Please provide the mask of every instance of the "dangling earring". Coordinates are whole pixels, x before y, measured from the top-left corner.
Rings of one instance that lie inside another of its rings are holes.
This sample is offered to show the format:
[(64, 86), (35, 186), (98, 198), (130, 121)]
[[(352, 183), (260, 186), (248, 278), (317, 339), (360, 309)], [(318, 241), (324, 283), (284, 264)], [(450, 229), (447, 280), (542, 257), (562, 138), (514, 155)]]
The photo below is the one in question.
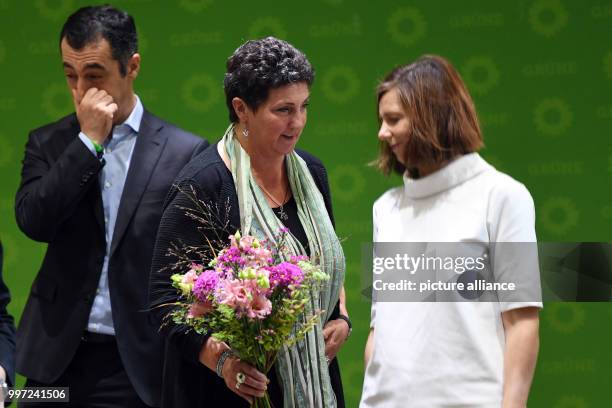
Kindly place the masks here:
[(246, 129), (246, 125), (245, 127), (242, 131), (243, 136), (246, 138), (248, 138), (249, 134), (249, 132), (247, 128)]

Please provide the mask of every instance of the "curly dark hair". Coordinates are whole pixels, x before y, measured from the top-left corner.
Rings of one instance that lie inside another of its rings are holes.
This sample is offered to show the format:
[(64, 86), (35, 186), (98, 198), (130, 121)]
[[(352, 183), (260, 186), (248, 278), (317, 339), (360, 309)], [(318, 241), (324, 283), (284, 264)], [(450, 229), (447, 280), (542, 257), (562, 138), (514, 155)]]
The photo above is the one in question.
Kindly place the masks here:
[(60, 43), (65, 38), (69, 46), (76, 50), (80, 50), (84, 47), (103, 39), (107, 40), (110, 46), (112, 57), (119, 62), (119, 68), (122, 76), (127, 75), (127, 65), (129, 60), (138, 50), (137, 34), (134, 19), (126, 12), (108, 5), (82, 7), (68, 17), (60, 33)]
[(270, 90), (294, 83), (304, 82), (310, 87), (314, 80), (314, 71), (305, 54), (287, 42), (273, 37), (269, 37), (261, 39), (248, 41), (239, 47), (227, 60), (227, 70), (224, 80), (224, 87), (230, 122), (237, 123), (239, 119), (232, 105), (232, 98), (237, 97), (241, 98), (254, 112), (267, 98)]

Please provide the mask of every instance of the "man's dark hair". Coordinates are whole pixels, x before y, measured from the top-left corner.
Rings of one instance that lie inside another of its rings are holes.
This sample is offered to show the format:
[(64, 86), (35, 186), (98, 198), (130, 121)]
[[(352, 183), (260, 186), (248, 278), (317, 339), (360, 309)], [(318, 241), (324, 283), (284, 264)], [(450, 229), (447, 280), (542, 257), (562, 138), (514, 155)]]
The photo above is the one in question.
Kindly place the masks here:
[(267, 98), (270, 90), (294, 83), (304, 82), (310, 87), (314, 80), (314, 72), (310, 63), (304, 53), (285, 41), (272, 37), (268, 37), (258, 40), (250, 40), (239, 47), (227, 60), (227, 70), (224, 80), (224, 88), (230, 121), (235, 123), (239, 120), (232, 105), (232, 98), (237, 97), (241, 98), (254, 112)]
[(74, 49), (79, 50), (88, 45), (103, 39), (107, 40), (111, 49), (112, 57), (119, 62), (120, 73), (124, 77), (127, 73), (127, 64), (132, 55), (138, 52), (137, 34), (134, 19), (127, 13), (108, 5), (90, 6), (81, 8), (69, 16), (62, 29), (60, 36), (60, 43), (65, 38), (68, 44)]

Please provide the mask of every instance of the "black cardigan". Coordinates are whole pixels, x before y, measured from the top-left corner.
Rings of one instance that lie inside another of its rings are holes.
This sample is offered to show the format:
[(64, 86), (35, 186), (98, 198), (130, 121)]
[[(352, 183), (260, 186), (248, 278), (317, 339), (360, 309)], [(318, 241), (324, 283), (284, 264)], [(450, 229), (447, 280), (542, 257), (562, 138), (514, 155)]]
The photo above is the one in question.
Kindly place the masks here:
[[(194, 158), (180, 173), (166, 199), (165, 208), (159, 227), (152, 264), (149, 293), (151, 304), (151, 316), (166, 338), (162, 392), (162, 407), (249, 407), (245, 401), (227, 388), (223, 380), (198, 361), (199, 353), (208, 336), (198, 334), (181, 325), (177, 325), (164, 319), (171, 308), (167, 306), (160, 306), (178, 300), (177, 290), (171, 286), (170, 276), (175, 272), (163, 267), (174, 263), (177, 259), (167, 253), (173, 243), (197, 246), (204, 242), (204, 235), (213, 240), (217, 235), (224, 239), (239, 228), (240, 222), (238, 200), (232, 176), (219, 155), (216, 143)], [(185, 208), (193, 208), (193, 200), (184, 192), (193, 190), (200, 200), (210, 205), (209, 211), (223, 222), (228, 221), (226, 230), (214, 229), (203, 229), (202, 224), (187, 216)], [(334, 222), (326, 171), (320, 160), (305, 152), (296, 150), (299, 156), (304, 159), (323, 197), (330, 219)], [(330, 376), (339, 407), (344, 407), (344, 399), (338, 363), (335, 358), (330, 365)], [(280, 398), (278, 385), (268, 387), (273, 401)], [(330, 319), (339, 315), (338, 303)]]

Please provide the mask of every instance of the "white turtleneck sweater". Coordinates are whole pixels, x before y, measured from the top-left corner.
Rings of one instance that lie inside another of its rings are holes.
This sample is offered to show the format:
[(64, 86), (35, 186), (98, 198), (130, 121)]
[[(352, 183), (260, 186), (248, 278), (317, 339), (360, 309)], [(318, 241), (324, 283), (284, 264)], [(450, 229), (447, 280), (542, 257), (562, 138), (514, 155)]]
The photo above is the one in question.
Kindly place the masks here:
[[(505, 342), (501, 313), (519, 307), (532, 306), (541, 307), (542, 303), (536, 301), (516, 303), (458, 303), (375, 302), (372, 308), (371, 326), (374, 330), (374, 349), (366, 370), (360, 408), (452, 407), (479, 408), (501, 407), (503, 387), (503, 361)], [(411, 179), (404, 175), (404, 186), (389, 190), (376, 201), (373, 208), (374, 242), (477, 242), (487, 244), (495, 242), (536, 242), (534, 202), (525, 186), (493, 168), (475, 152), (458, 158), (443, 168), (421, 179)]]

